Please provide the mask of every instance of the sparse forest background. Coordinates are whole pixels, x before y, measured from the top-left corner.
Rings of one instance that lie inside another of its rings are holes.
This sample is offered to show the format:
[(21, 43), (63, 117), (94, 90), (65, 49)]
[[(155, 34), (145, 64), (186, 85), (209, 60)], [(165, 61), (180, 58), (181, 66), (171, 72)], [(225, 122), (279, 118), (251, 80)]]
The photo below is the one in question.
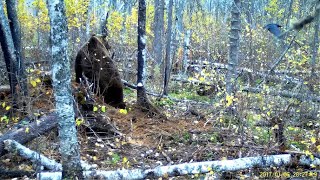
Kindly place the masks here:
[[(146, 90), (151, 101), (169, 119), (163, 120), (153, 118), (136, 110), (135, 89), (125, 86), (125, 101), (128, 105), (127, 110), (118, 110), (96, 101), (92, 111), (95, 117), (107, 117), (112, 132), (99, 134), (98, 130), (92, 129), (88, 134), (88, 126), (83, 126), (90, 118), (81, 112), (76, 113), (76, 121), (80, 139), (82, 158), (105, 169), (150, 167), (184, 162), (231, 159), (271, 154), (302, 154), (312, 159), (319, 158), (320, 148), (320, 127), (319, 34), (319, 21), (317, 17), (299, 31), (291, 30), (292, 25), (316, 11), (317, 1), (295, 0), (146, 0)], [(137, 52), (138, 0), (64, 0), (68, 25), (69, 55), (72, 69), (77, 52), (88, 40), (92, 34), (99, 34), (106, 17), (107, 38), (114, 53), (113, 60), (117, 66), (124, 84), (137, 85)], [(51, 57), (50, 26), (47, 7), (45, 0), (18, 0), (17, 10), (21, 33), (22, 55), (25, 64), (29, 93), (27, 97), (20, 94), (25, 106), (22, 111), (11, 113), (11, 97), (2, 91), (0, 95), (0, 132), (3, 134), (16, 125), (26, 114), (38, 117), (52, 112), (54, 108), (52, 89), (47, 84), (50, 80), (47, 75), (51, 69)], [(29, 145), (49, 157), (57, 158), (56, 134), (52, 132), (48, 135), (39, 137)], [(319, 171), (319, 164), (311, 164), (307, 167), (280, 167), (276, 171)], [(0, 53), (0, 85), (9, 85), (7, 72), (1, 50)], [(231, 177), (239, 179), (245, 175), (261, 177), (261, 171), (270, 172), (269, 168), (257, 171), (246, 170), (239, 172), (231, 173)], [(266, 25), (271, 23), (280, 24), (282, 33), (288, 31), (280, 40), (266, 29)], [(7, 161), (11, 157), (7, 155), (1, 158), (9, 168), (18, 162), (20, 169), (30, 169), (29, 164), (20, 159)], [(223, 173), (218, 175), (222, 180), (230, 174)], [(73, 82), (73, 88), (78, 86)], [(198, 178), (198, 174), (191, 177)]]

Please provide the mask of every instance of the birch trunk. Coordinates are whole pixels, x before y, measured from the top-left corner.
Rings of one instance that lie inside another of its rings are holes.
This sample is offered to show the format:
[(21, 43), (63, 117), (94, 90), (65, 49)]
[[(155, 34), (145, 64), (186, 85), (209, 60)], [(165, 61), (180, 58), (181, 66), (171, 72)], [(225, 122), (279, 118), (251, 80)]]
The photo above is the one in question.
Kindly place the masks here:
[(63, 0), (47, 0), (48, 9), (51, 29), (52, 55), (52, 76), (56, 110), (58, 118), (58, 126), (60, 145), (61, 160), (63, 169), (62, 175), (63, 179), (77, 179), (75, 178), (83, 179), (82, 168), (81, 169), (79, 148), (77, 136), (77, 131), (75, 125), (75, 117), (73, 103), (74, 102), (71, 89), (71, 79), (70, 62), (67, 50), (68, 50), (68, 36), (67, 21), (65, 13), (65, 6)]

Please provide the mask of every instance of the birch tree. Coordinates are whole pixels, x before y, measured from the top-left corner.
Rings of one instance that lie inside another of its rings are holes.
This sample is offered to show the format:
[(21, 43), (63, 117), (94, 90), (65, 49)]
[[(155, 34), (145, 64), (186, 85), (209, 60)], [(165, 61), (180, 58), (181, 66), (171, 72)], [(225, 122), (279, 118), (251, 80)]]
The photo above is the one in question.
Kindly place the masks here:
[(146, 4), (145, 0), (139, 0), (139, 4), (138, 21), (138, 56), (137, 54), (138, 64), (137, 83), (137, 100), (138, 104), (143, 105), (144, 105), (147, 99), (147, 98), (144, 85), (145, 83), (145, 76), (146, 70), (144, 66), (146, 62), (146, 29), (145, 31), (146, 25)]
[(72, 91), (71, 90), (71, 79), (70, 62), (68, 54), (67, 20), (66, 18), (64, 0), (47, 0), (50, 23), (50, 28), (52, 47), (52, 76), (56, 110), (58, 121), (61, 159), (63, 170), (62, 175), (63, 179), (77, 179), (75, 178), (83, 179), (82, 169), (81, 169), (79, 148), (75, 123)]
[(147, 111), (151, 115), (157, 115), (160, 117), (165, 118), (165, 114), (164, 116), (156, 107), (155, 108), (149, 100), (146, 94), (145, 84), (146, 82), (145, 77), (146, 79), (146, 70), (145, 66), (146, 62), (146, 13), (146, 1), (144, 0), (139, 0), (138, 22), (138, 52), (137, 57), (138, 61), (137, 86), (137, 103), (140, 108), (145, 111)]
[(94, 14), (93, 15), (94, 9), (94, 0), (89, 0), (88, 8), (87, 13), (86, 28), (86, 38), (89, 39), (90, 35), (90, 24), (92, 17)]
[[(187, 75), (188, 65), (190, 50), (190, 46), (191, 32), (192, 34), (191, 28), (189, 28), (185, 27), (184, 30), (185, 31), (183, 47), (183, 57), (182, 68), (184, 72), (183, 74), (186, 76)], [(185, 8), (187, 11), (188, 20), (187, 20), (190, 25), (192, 22), (192, 16), (194, 9), (194, 8), (189, 1), (186, 1), (186, 8)]]

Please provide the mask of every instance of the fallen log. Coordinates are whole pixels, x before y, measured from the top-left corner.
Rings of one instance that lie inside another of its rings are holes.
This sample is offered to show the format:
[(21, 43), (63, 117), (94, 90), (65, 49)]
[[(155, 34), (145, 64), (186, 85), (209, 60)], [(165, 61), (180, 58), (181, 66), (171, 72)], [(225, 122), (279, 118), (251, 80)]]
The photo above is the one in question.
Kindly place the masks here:
[[(5, 140), (4, 142), (6, 150), (13, 153), (16, 153), (24, 158), (29, 160), (35, 164), (38, 164), (45, 167), (46, 169), (56, 171), (61, 171), (62, 169), (62, 165), (54, 160), (52, 160), (37, 152), (33, 151), (17, 142), (13, 140)], [(98, 166), (96, 165), (90, 165), (83, 161), (81, 161), (81, 165), (84, 171), (85, 170), (92, 170), (96, 168)]]
[[(37, 137), (51, 131), (53, 128), (57, 127), (58, 123), (57, 116), (53, 113), (47, 115), (42, 117), (34, 122), (31, 123), (27, 125), (16, 125), (14, 129), (7, 132), (4, 135), (0, 136), (0, 156), (2, 156), (7, 153), (7, 150), (5, 150), (4, 141), (10, 139), (15, 141), (21, 144), (24, 144), (31, 141)], [(109, 120), (102, 116), (94, 117), (96, 116), (90, 116), (90, 117), (85, 125), (86, 126), (91, 128), (88, 128), (92, 131), (96, 129), (100, 131), (112, 133), (121, 135), (121, 132), (120, 132), (111, 124)], [(29, 118), (24, 118), (27, 119)]]
[(10, 86), (8, 85), (1, 85), (0, 88), (0, 92), (9, 93), (10, 91)]
[(56, 127), (58, 122), (55, 113), (50, 114), (42, 117), (34, 122), (29, 124), (14, 131), (10, 131), (1, 136), (0, 137), (0, 156), (2, 156), (7, 152), (4, 148), (4, 141), (9, 139), (14, 140), (22, 144), (24, 144), (34, 139), (39, 136), (48, 132), (55, 127)]
[[(320, 159), (316, 158), (312, 160), (304, 155), (300, 156), (292, 156), (289, 154), (285, 154), (281, 155), (271, 155), (254, 157), (250, 157), (242, 158), (231, 160), (213, 161), (186, 163), (176, 165), (166, 166), (162, 166), (151, 169), (115, 170), (117, 171), (83, 171), (85, 179), (103, 179), (107, 180), (124, 179), (128, 180), (147, 179), (156, 179), (160, 177), (170, 177), (188, 175), (205, 173), (214, 172), (229, 172), (243, 170), (251, 168), (258, 168), (277, 167), (290, 165), (298, 163), (298, 165), (320, 165)], [(37, 174), (38, 179), (43, 180), (61, 179), (62, 172), (42, 172)], [(315, 178), (317, 175), (317, 171), (313, 174)]]
[[(297, 93), (284, 90), (278, 91), (274, 90), (270, 89), (272, 90), (268, 90), (268, 94), (274, 96), (278, 96), (278, 95), (282, 97), (289, 98), (293, 98), (297, 99), (301, 101), (304, 101), (309, 100), (316, 103), (320, 103), (320, 97), (319, 97), (312, 95), (304, 95), (300, 93)], [(247, 92), (255, 93), (259, 93), (262, 92), (262, 89), (258, 88), (254, 88), (246, 87), (247, 88), (243, 88), (242, 91)]]
[[(248, 68), (242, 67), (238, 67), (237, 69), (237, 73), (240, 74), (246, 73), (262, 77), (266, 77), (268, 81), (278, 82), (291, 83), (298, 84), (302, 83), (303, 85), (303, 80), (299, 78), (291, 77), (287, 74), (291, 74), (289, 72), (283, 71), (273, 71), (273, 74), (271, 74), (267, 71), (259, 71)], [(217, 63), (211, 63), (207, 65), (190, 65), (191, 67), (194, 66), (201, 66), (199, 67), (206, 66), (210, 66), (217, 69), (226, 70), (228, 69), (228, 65), (227, 64)]]
[(4, 140), (4, 144), (5, 148), (8, 152), (16, 153), (26, 159), (28, 159), (35, 164), (39, 164), (43, 166), (49, 170), (57, 171), (62, 170), (62, 165), (53, 160), (50, 159), (39, 153), (33, 151), (17, 142), (13, 140)]

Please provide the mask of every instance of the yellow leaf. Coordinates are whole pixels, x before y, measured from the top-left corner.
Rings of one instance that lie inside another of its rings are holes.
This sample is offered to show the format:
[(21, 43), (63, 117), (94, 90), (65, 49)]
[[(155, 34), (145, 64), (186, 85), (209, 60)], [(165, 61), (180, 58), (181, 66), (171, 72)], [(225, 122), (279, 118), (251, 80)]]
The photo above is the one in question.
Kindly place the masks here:
[(40, 83), (41, 82), (40, 78), (37, 78), (35, 79), (36, 83)]
[(106, 112), (106, 106), (102, 106), (101, 109), (102, 112)]
[(80, 43), (78, 42), (80, 42), (80, 38), (78, 38), (80, 37), (76, 38), (76, 42)]
[(127, 110), (125, 109), (121, 109), (118, 111), (122, 114), (127, 114)]
[(95, 113), (98, 109), (98, 107), (94, 106), (93, 109), (93, 110)]
[(273, 129), (279, 129), (279, 127), (276, 123), (276, 125), (271, 128)]
[(97, 157), (95, 156), (93, 156), (93, 160), (96, 161), (97, 159)]
[(3, 108), (5, 108), (6, 104), (6, 102), (3, 102), (2, 105)]
[(193, 81), (193, 79), (194, 78), (190, 77), (189, 76), (188, 81)]
[(205, 78), (204, 77), (200, 77), (199, 79), (201, 82), (205, 81)]
[(83, 124), (84, 120), (80, 118), (77, 118), (76, 121), (76, 125), (79, 126), (82, 124)]
[(126, 145), (128, 143), (124, 141), (123, 142), (122, 140), (121, 145)]
[(320, 145), (317, 146), (317, 151), (320, 152)]
[(312, 136), (311, 141), (313, 144), (316, 143), (316, 139), (317, 138), (313, 137)]
[(311, 152), (307, 150), (306, 152), (305, 150), (305, 154), (308, 155), (312, 155), (312, 153)]
[(34, 87), (36, 87), (37, 83), (36, 81), (32, 80), (31, 79), (30, 84)]
[(6, 121), (8, 122), (8, 117), (5, 115), (1, 117), (1, 122), (5, 120)]
[(221, 160), (227, 160), (227, 157), (222, 157)]
[(28, 127), (26, 127), (25, 132), (28, 133), (30, 132), (30, 128)]
[(125, 164), (127, 161), (128, 163), (128, 161), (127, 157), (123, 157), (123, 159), (122, 163)]
[(12, 117), (12, 121), (14, 122), (18, 122), (19, 121), (19, 117)]
[(309, 156), (312, 161), (314, 160), (314, 155), (312, 154), (310, 155)]
[(290, 127), (287, 128), (288, 130), (293, 131), (295, 130), (295, 128), (290, 126)]
[(229, 95), (227, 95), (226, 98), (227, 103), (226, 106), (229, 107), (233, 102), (234, 97)]
[(7, 111), (11, 109), (11, 106), (7, 106), (6, 109)]

